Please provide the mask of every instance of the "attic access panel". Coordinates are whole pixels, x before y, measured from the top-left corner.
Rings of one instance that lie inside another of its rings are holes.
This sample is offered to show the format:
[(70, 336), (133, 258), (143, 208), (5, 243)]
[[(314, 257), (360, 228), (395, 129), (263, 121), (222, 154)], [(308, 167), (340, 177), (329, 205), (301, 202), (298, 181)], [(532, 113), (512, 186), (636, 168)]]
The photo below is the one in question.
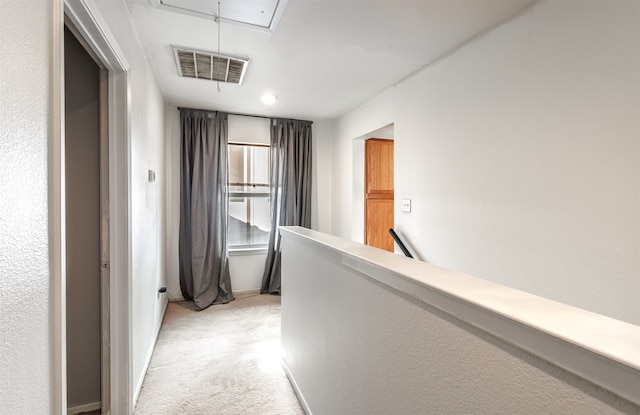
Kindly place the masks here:
[[(286, 5), (287, 0), (221, 0), (220, 10), (221, 18), (224, 21), (246, 25), (256, 28), (269, 30), (273, 32)], [(149, 0), (153, 6), (171, 11), (209, 19), (217, 20), (217, 16), (218, 4), (217, 0)]]

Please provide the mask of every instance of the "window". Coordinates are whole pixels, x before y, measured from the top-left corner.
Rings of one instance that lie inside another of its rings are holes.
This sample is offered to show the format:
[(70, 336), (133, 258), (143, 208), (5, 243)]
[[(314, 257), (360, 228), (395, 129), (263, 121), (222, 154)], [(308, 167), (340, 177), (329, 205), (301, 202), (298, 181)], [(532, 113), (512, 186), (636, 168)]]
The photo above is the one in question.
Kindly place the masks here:
[(268, 246), (269, 234), (271, 229), (270, 216), (269, 184), (270, 170), (270, 147), (266, 145), (254, 145), (229, 143), (229, 200), (228, 245), (230, 249), (262, 248)]

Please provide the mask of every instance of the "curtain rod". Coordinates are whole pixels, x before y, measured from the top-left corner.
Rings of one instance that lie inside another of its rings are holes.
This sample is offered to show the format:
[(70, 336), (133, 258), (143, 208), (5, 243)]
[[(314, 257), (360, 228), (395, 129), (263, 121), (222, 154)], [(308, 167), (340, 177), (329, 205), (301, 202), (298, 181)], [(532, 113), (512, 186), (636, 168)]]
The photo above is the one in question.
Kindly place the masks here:
[(275, 117), (271, 117), (258, 115), (248, 114), (229, 112), (214, 110), (208, 110), (191, 108), (183, 107), (176, 107), (180, 110), (206, 111), (209, 112), (221, 112), (230, 115), (242, 116), (268, 119), (272, 120), (273, 119), (277, 119), (291, 121), (299, 121), (308, 122), (313, 124), (313, 121), (293, 119), (291, 118)]

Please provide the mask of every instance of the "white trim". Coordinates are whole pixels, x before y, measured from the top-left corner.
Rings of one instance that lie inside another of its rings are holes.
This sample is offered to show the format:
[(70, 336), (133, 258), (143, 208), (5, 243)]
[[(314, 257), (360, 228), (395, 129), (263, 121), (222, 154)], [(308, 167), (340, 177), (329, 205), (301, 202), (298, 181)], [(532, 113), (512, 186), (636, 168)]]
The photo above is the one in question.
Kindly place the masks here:
[(130, 122), (129, 111), (130, 105), (129, 72), (120, 72), (110, 76), (109, 90), (110, 178), (110, 197), (111, 233), (110, 247), (111, 261), (111, 337), (112, 344), (111, 355), (112, 372), (111, 383), (111, 409), (114, 414), (131, 413), (134, 405), (131, 384), (133, 378), (132, 351), (132, 326), (130, 313), (132, 308), (131, 287), (132, 264), (131, 259), (131, 246), (132, 234), (130, 221), (131, 213), (131, 197)]
[[(109, 132), (109, 168), (110, 256), (110, 264), (111, 278), (110, 282), (111, 340), (111, 387), (110, 412), (116, 414), (128, 414), (133, 412), (133, 391), (131, 387), (132, 372), (131, 315), (131, 228), (129, 219), (131, 215), (130, 172), (130, 96), (129, 63), (93, 0), (64, 0), (64, 10), (67, 16), (108, 70)], [(66, 374), (63, 384), (66, 384)]]
[(635, 404), (640, 404), (640, 396), (637, 389), (640, 378), (640, 327), (467, 275), (458, 273), (357, 243), (300, 227), (280, 227), (281, 235), (313, 248), (315, 252), (356, 271), (364, 278), (376, 281), (389, 290), (440, 310), (466, 323), (522, 349), (597, 385)]
[(265, 255), (268, 251), (268, 246), (262, 246), (254, 247), (232, 248), (228, 248), (228, 256), (235, 256), (258, 255)]
[(107, 69), (119, 71), (125, 71), (129, 70), (130, 66), (124, 54), (115, 39), (115, 37), (109, 29), (97, 6), (93, 0), (64, 0), (65, 12), (78, 30)]
[[(156, 327), (154, 331), (154, 340), (153, 345), (150, 349), (145, 361), (141, 375), (137, 382), (134, 390), (133, 403), (137, 402), (139, 394), (140, 393), (153, 355), (159, 336), (162, 325), (163, 318)], [(162, 313), (162, 316), (164, 316), (166, 312), (168, 305), (168, 301), (165, 301)]]
[(162, 10), (209, 20), (220, 21), (252, 29), (263, 32), (275, 33), (277, 27), (289, 0), (278, 0), (274, 12), (273, 16), (268, 26), (264, 26), (259, 24), (247, 23), (223, 17), (219, 18), (216, 16), (196, 11), (186, 9), (170, 5), (163, 4), (162, 0), (149, 0), (150, 5), (155, 8)]
[(87, 412), (95, 411), (101, 409), (101, 403), (99, 402), (95, 402), (93, 403), (85, 404), (73, 407), (68, 409), (67, 411), (67, 415), (72, 415), (81, 414)]
[(100, 65), (100, 205), (101, 227), (100, 237), (101, 263), (100, 293), (101, 367), (101, 392), (102, 412), (106, 414), (110, 413), (111, 395), (111, 297), (110, 242), (109, 187), (110, 180), (109, 165), (109, 110), (108, 71)]
[(51, 379), (51, 414), (66, 414), (67, 406), (66, 339), (66, 269), (65, 230), (64, 155), (64, 107), (64, 16), (62, 0), (55, 0), (50, 3), (51, 7), (51, 79), (50, 123), (48, 156), (49, 162), (49, 227), (50, 231), (49, 248), (51, 283), (50, 289), (51, 307), (51, 340), (52, 344), (51, 361), (52, 370)]
[(276, 30), (278, 26), (286, 8), (288, 3), (288, 0), (278, 0), (278, 5), (274, 14), (270, 25), (269, 28), (271, 32), (275, 33)]
[(182, 295), (181, 292), (178, 296), (174, 296), (167, 291), (168, 297), (168, 303), (174, 302), (178, 302), (185, 301), (185, 299)]
[(295, 393), (302, 408), (307, 415), (311, 415), (312, 413), (303, 395), (296, 382), (294, 377), (289, 368), (284, 358), (281, 358), (281, 364), (290, 383)]
[[(246, 290), (234, 291), (233, 293), (236, 298), (236, 300), (240, 300), (244, 298), (248, 298), (252, 296), (259, 295), (260, 295), (260, 289), (250, 289)], [(243, 297), (241, 298), (237, 298), (239, 296)]]

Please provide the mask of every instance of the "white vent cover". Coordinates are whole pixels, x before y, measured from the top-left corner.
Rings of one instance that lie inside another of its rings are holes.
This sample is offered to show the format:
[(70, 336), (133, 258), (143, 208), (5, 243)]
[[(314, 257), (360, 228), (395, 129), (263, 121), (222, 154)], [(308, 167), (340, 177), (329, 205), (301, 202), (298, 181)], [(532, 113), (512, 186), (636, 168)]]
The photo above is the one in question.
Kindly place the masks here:
[(241, 84), (245, 74), (248, 63), (248, 59), (219, 55), (215, 52), (196, 50), (177, 47), (173, 47), (174, 54), (180, 76), (185, 77), (238, 84)]

